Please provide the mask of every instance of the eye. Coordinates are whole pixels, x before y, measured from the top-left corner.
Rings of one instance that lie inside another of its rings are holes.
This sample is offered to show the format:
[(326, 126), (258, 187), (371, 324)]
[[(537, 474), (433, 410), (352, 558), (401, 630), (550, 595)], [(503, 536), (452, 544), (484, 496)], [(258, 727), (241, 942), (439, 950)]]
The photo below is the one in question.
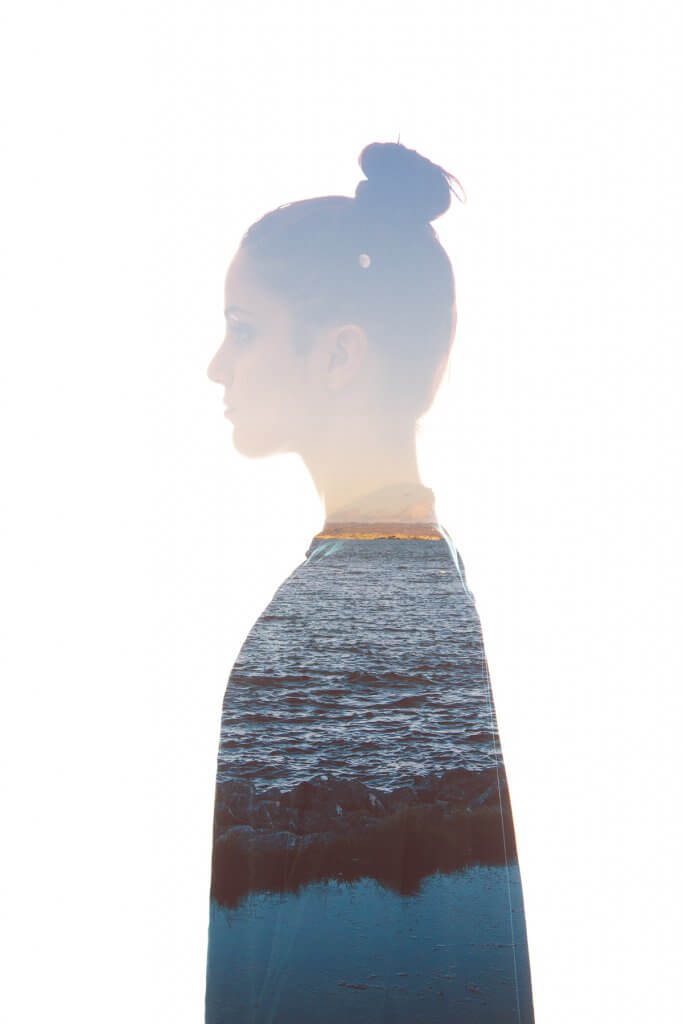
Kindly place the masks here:
[(253, 336), (253, 331), (250, 326), (233, 315), (229, 314), (226, 319), (226, 331), (229, 336), (239, 344), (244, 344), (249, 342)]

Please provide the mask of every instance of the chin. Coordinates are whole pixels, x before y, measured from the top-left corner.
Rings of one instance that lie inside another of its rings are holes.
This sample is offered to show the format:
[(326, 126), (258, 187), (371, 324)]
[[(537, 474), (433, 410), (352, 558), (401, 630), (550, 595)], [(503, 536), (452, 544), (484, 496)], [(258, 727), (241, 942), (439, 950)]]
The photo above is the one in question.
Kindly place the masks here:
[(264, 433), (235, 426), (233, 430), (232, 442), (235, 450), (243, 456), (251, 458), (262, 458), (280, 453), (285, 450), (280, 440), (269, 436)]

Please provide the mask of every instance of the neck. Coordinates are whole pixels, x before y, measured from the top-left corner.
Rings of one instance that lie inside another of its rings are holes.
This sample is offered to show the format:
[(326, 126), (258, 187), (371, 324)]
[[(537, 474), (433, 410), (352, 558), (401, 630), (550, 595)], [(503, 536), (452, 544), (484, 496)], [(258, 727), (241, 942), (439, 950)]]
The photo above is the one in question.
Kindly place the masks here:
[[(326, 522), (333, 521), (336, 513), (353, 505), (355, 500), (379, 490), (401, 484), (423, 487), (417, 460), (415, 426), (413, 421), (379, 419), (368, 416), (359, 416), (354, 419), (345, 418), (343, 423), (328, 425), (324, 435), (301, 454), (324, 505)], [(392, 517), (391, 498), (387, 507), (387, 518)]]

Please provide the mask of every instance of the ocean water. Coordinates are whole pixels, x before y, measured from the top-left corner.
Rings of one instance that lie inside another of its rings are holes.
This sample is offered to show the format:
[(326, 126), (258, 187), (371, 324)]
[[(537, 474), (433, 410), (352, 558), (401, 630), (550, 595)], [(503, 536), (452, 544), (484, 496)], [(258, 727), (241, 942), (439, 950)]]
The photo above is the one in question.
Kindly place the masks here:
[(456, 1021), (460, 1024), (527, 1024), (533, 1019), (521, 890), (517, 866), (503, 867), (474, 867), (449, 875), (435, 874), (423, 882), (419, 893), (412, 897), (398, 895), (368, 879), (351, 884), (331, 882), (311, 885), (296, 894), (253, 893), (237, 911), (211, 905), (212, 944), (209, 955), (206, 1024), (337, 1024), (432, 1024)]
[(206, 999), (206, 1024), (354, 1024), (445, 1024), (450, 1021), (529, 1024), (533, 1020), (522, 899), (510, 809), (478, 615), (447, 540), (314, 540), (305, 560), (285, 581), (248, 636), (231, 673), (224, 702), (217, 776)]
[(287, 790), (320, 774), (361, 781), (366, 785), (391, 790), (421, 776), (458, 767), (478, 772), (501, 761), (477, 612), (445, 540), (315, 540), (306, 559), (283, 584), (248, 636), (231, 674), (224, 704), (217, 781), (238, 777), (256, 785)]

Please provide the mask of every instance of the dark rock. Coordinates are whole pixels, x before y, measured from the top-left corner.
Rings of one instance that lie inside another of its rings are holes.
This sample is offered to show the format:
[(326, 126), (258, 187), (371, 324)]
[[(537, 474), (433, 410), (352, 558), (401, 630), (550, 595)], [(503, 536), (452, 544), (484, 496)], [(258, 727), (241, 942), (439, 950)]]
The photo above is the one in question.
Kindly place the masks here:
[(231, 781), (218, 784), (216, 789), (215, 814), (217, 823), (227, 823), (231, 822), (244, 823), (249, 821), (257, 799), (255, 787), (252, 783), (241, 780), (229, 780)]
[(311, 808), (316, 794), (316, 788), (312, 782), (302, 782), (295, 787), (287, 796), (287, 802), (290, 806), (300, 810), (307, 810)]
[(325, 787), (325, 803), (336, 811), (336, 806), (339, 805), (343, 811), (352, 811), (367, 807), (369, 802), (367, 788), (363, 783), (353, 780), (330, 780)]
[(486, 788), (483, 792), (472, 798), (467, 805), (467, 810), (471, 811), (477, 808), (485, 806), (490, 806), (498, 802), (499, 794), (498, 789), (498, 785), (494, 783)]
[(223, 842), (235, 841), (246, 842), (256, 836), (256, 832), (254, 828), (248, 825), (237, 825), (229, 828), (220, 833), (218, 837), (218, 841)]
[(264, 800), (253, 807), (250, 816), (250, 824), (258, 827), (267, 828), (271, 828), (278, 825), (281, 815), (281, 809), (279, 803)]
[(386, 796), (383, 792), (375, 790), (368, 790), (368, 799), (373, 812), (377, 815), (385, 814), (387, 810), (383, 802), (386, 798)]
[(265, 851), (270, 852), (278, 850), (287, 850), (294, 849), (297, 845), (299, 841), (297, 836), (291, 832), (287, 831), (280, 831), (276, 832), (261, 832), (256, 834), (253, 838), (252, 842), (258, 842), (258, 847), (260, 851)]
[(404, 786), (386, 794), (384, 802), (389, 809), (393, 812), (407, 806), (409, 806), (416, 802), (417, 798), (417, 789), (413, 786)]
[(506, 800), (505, 777), (493, 768), (481, 772), (453, 769), (438, 775), (415, 776), (414, 784), (387, 791), (367, 787), (361, 781), (340, 779), (322, 774), (300, 783), (291, 790), (282, 792), (273, 786), (258, 794), (252, 782), (235, 779), (219, 784), (216, 795), (216, 832), (224, 835), (238, 825), (258, 830), (258, 836), (287, 834), (299, 837), (333, 834), (338, 837), (349, 836), (406, 811), (432, 808), (441, 819), (449, 821), (459, 816), (494, 811), (502, 794)]

